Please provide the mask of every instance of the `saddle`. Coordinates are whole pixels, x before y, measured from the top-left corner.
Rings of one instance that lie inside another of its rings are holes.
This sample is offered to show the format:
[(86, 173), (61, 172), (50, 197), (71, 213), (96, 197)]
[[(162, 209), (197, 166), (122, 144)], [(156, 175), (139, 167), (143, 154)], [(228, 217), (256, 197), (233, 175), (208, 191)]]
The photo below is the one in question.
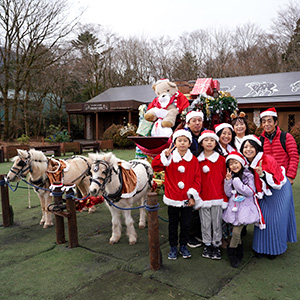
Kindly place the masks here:
[(123, 162), (119, 162), (118, 164), (121, 170), (123, 182), (122, 193), (122, 197), (129, 197), (134, 193), (135, 193), (137, 186), (137, 177), (132, 167), (128, 168), (128, 166), (123, 164), (121, 163)]
[(64, 161), (59, 159), (55, 159), (51, 158), (48, 162), (48, 167), (46, 171), (50, 184), (51, 185), (55, 182), (62, 182), (64, 169), (68, 168), (67, 167), (67, 163)]

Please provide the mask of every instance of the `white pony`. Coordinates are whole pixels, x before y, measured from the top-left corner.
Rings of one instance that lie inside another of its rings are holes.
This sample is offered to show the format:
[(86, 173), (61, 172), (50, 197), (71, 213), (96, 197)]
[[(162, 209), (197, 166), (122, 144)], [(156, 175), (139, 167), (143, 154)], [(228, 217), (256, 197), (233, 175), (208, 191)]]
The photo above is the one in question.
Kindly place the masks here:
[[(89, 157), (92, 161), (91, 170), (92, 176), (89, 191), (92, 196), (102, 195), (107, 197), (112, 202), (121, 208), (127, 208), (127, 210), (122, 210), (117, 208), (105, 201), (111, 213), (112, 219), (112, 235), (109, 241), (110, 245), (118, 242), (121, 236), (122, 227), (120, 217), (121, 210), (122, 211), (127, 228), (126, 232), (128, 236), (130, 245), (134, 245), (137, 239), (137, 235), (134, 226), (134, 221), (132, 217), (130, 208), (136, 203), (141, 206), (144, 206), (146, 195), (152, 186), (153, 180), (153, 171), (150, 164), (144, 160), (133, 160), (128, 162), (117, 158), (113, 153), (89, 153)], [(139, 227), (141, 229), (145, 228), (146, 224), (146, 216), (145, 207), (140, 208)]]
[[(32, 149), (28, 150), (30, 151), (17, 149), (18, 155), (12, 159), (13, 165), (7, 175), (7, 180), (10, 182), (16, 182), (20, 181), (20, 177), (25, 177), (29, 172), (29, 182), (36, 187), (42, 188), (41, 189), (35, 188), (35, 190), (38, 195), (41, 204), (42, 212), (42, 217), (40, 221), (40, 225), (43, 225), (43, 228), (47, 228), (53, 226), (52, 213), (47, 210), (48, 206), (52, 203), (52, 198), (49, 191), (50, 183), (46, 172), (50, 161), (52, 160), (58, 162), (57, 160), (51, 158), (47, 158), (43, 152)], [(64, 170), (62, 180), (64, 184), (75, 184), (83, 196), (88, 195), (88, 190), (90, 183), (90, 176), (88, 176), (91, 163), (90, 159), (82, 156), (77, 156), (62, 161), (68, 166)]]

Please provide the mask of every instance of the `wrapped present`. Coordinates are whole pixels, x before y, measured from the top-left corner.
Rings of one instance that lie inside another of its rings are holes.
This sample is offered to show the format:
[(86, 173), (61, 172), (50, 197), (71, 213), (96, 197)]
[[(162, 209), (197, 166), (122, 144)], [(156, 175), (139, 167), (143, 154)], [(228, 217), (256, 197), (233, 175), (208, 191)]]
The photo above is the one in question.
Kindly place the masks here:
[(218, 92), (220, 89), (220, 82), (217, 80), (213, 80), (213, 84), (212, 87), (217, 89)]
[(213, 79), (211, 78), (198, 78), (190, 94), (192, 95), (196, 95), (203, 94), (212, 95), (213, 89)]
[(140, 120), (139, 125), (137, 129), (136, 134), (143, 136), (149, 136), (151, 135), (151, 131), (153, 126), (153, 122), (150, 122), (146, 120), (144, 118)]

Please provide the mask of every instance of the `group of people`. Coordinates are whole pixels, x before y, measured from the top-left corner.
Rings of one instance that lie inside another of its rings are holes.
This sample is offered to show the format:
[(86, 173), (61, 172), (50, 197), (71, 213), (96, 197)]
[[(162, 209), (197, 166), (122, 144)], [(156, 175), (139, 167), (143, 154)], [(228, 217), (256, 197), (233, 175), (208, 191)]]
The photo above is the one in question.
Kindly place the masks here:
[[(221, 249), (222, 241), (229, 237), (224, 235), (224, 228), (230, 228), (230, 235), (227, 247), (228, 258), (232, 267), (238, 267), (243, 256), (242, 230), (249, 224), (255, 224), (253, 235), (253, 250), (257, 257), (267, 256), (270, 260), (287, 251), (287, 242), (293, 243), (297, 241), (295, 216), (292, 185), (297, 173), (299, 157), (296, 143), (292, 135), (281, 131), (278, 125), (278, 116), (275, 108), (270, 108), (260, 114), (261, 124), (264, 130), (260, 137), (249, 134), (248, 124), (244, 113), (232, 116), (232, 123), (222, 123), (215, 126), (214, 131), (204, 129), (202, 125), (204, 117), (202, 111), (191, 111), (186, 116), (186, 128), (175, 131), (172, 138), (173, 143), (152, 161), (154, 171), (165, 171), (165, 193), (162, 201), (168, 206), (170, 251), (167, 258), (173, 260), (177, 259), (179, 243), (179, 252), (183, 258), (191, 258), (191, 253), (187, 247), (198, 247), (204, 245), (202, 256), (211, 259), (221, 259)], [(178, 235), (178, 226), (180, 230)]]

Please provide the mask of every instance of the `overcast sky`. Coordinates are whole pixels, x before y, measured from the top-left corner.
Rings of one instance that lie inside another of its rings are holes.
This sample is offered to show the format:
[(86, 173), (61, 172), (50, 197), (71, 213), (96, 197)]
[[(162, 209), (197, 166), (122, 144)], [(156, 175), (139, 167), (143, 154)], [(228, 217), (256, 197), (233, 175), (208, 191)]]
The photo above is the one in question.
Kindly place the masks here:
[(201, 0), (154, 0), (150, 1), (134, 0), (69, 0), (72, 8), (72, 15), (84, 11), (80, 21), (84, 24), (91, 23), (99, 24), (109, 28), (114, 32), (125, 37), (143, 35), (149, 37), (157, 37), (162, 35), (166, 35), (175, 38), (186, 31), (191, 32), (198, 29), (214, 28), (218, 29), (223, 28), (233, 29), (237, 26), (250, 22), (258, 25), (263, 29), (268, 30), (272, 22), (272, 19), (276, 18), (278, 11), (286, 6), (291, 0)]

